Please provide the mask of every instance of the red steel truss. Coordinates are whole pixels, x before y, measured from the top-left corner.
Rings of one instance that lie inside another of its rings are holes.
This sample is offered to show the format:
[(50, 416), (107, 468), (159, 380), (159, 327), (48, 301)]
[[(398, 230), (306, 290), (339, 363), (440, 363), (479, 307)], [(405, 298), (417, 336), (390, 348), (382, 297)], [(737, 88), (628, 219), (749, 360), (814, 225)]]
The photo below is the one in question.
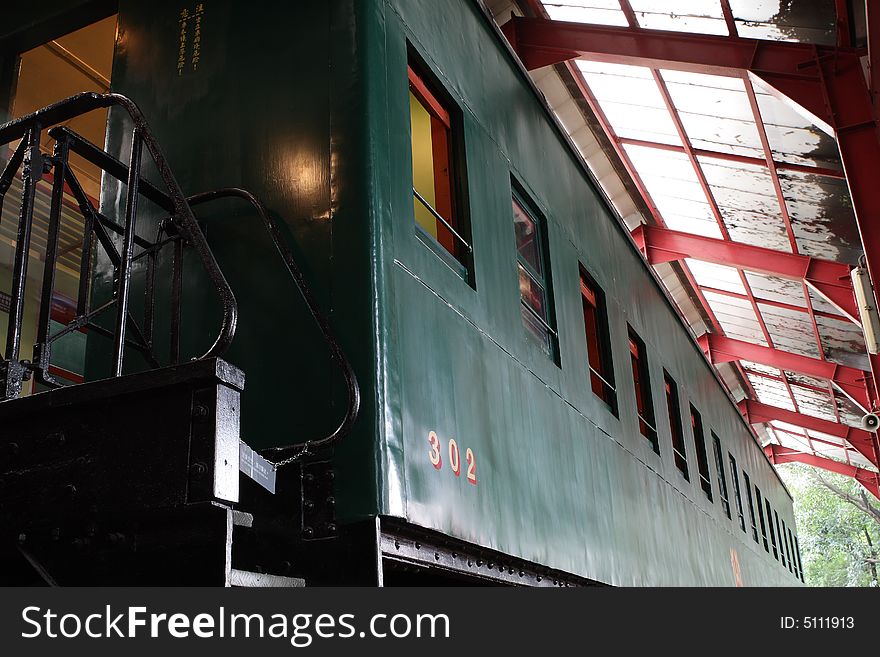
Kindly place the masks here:
[(814, 358), (759, 345), (717, 334), (706, 333), (697, 340), (713, 364), (742, 360), (746, 360), (776, 368), (780, 370), (794, 372), (832, 382), (854, 401), (864, 408), (870, 408), (867, 380), (870, 375), (862, 370)]
[(650, 264), (654, 264), (690, 258), (804, 282), (824, 297), (853, 322), (859, 323), (858, 312), (849, 275), (851, 269), (849, 265), (793, 253), (787, 253), (776, 250), (647, 225), (641, 225), (632, 230), (632, 236)]
[(635, 27), (610, 27), (533, 18), (514, 17), (504, 27), (505, 33), (528, 69), (580, 57), (602, 62), (671, 69), (749, 79), (758, 82), (786, 100), (837, 139), (869, 270), (873, 280), (880, 280), (880, 232), (869, 228), (872, 217), (880, 216), (880, 189), (874, 182), (873, 172), (880, 159), (880, 146), (871, 93), (862, 72), (861, 50), (790, 42), (782, 42), (642, 29)]
[(880, 466), (880, 450), (878, 446), (877, 436), (873, 433), (839, 423), (811, 416), (755, 401), (747, 398), (739, 403), (739, 407), (745, 418), (752, 424), (780, 421), (803, 428), (839, 438), (847, 443), (876, 466)]
[[(807, 287), (819, 292), (847, 315), (847, 319), (858, 320), (846, 265), (801, 256), (777, 172), (788, 169), (819, 176), (847, 178), (869, 271), (873, 280), (880, 280), (880, 230), (872, 237), (867, 224), (880, 207), (880, 187), (873, 189), (870, 172), (880, 160), (880, 142), (874, 120), (877, 115), (871, 95), (880, 89), (880, 48), (869, 38), (870, 60), (868, 68), (871, 85), (861, 76), (859, 58), (865, 51), (848, 48), (850, 19), (844, 0), (835, 0), (839, 15), (837, 48), (790, 42), (776, 42), (740, 38), (728, 0), (721, 0), (721, 6), (730, 37), (723, 37), (642, 29), (628, 0), (618, 0), (629, 27), (619, 28), (547, 20), (547, 12), (539, 0), (525, 0), (537, 18), (514, 18), (502, 28), (528, 69), (564, 62), (648, 205), (653, 219), (660, 227), (666, 225), (626, 151), (627, 145), (677, 151), (688, 157), (720, 229), (723, 244), (745, 246), (732, 243), (698, 158), (718, 158), (768, 168), (788, 236), (792, 254), (766, 250), (764, 255), (787, 256), (783, 273), (755, 265), (744, 267), (742, 262), (713, 260), (704, 253), (681, 255), (737, 267), (745, 295), (699, 286), (687, 266), (683, 268), (718, 337), (725, 337), (703, 291), (741, 298), (750, 302), (769, 353), (786, 354), (776, 350), (758, 303), (807, 313), (820, 359), (812, 359), (811, 372), (831, 373), (827, 391), (834, 416), (840, 419), (832, 381), (865, 408), (877, 407), (879, 377), (827, 362), (816, 317), (845, 318), (815, 309)], [(741, 78), (751, 106), (755, 124), (763, 145), (764, 159), (697, 149), (692, 145), (666, 87), (660, 68)], [(577, 57), (598, 61), (649, 67), (683, 145), (660, 144), (617, 136), (582, 74), (571, 60)], [(774, 159), (753, 86), (754, 82), (786, 102), (838, 139), (844, 171), (780, 162)], [(768, 300), (759, 300), (753, 293), (744, 273), (745, 269), (802, 281), (804, 307)], [(868, 8), (869, 35), (880, 27), (880, 2)], [(796, 412), (799, 405), (784, 369), (777, 379), (785, 386)], [(728, 359), (743, 376), (748, 393), (755, 394), (742, 363)], [(871, 370), (880, 374), (880, 357), (870, 356)], [(803, 433), (812, 446), (809, 426)]]
[(880, 500), (880, 474), (869, 470), (823, 457), (795, 450), (775, 444), (768, 444), (763, 449), (772, 463), (777, 464), (792, 462), (799, 462), (853, 478)]

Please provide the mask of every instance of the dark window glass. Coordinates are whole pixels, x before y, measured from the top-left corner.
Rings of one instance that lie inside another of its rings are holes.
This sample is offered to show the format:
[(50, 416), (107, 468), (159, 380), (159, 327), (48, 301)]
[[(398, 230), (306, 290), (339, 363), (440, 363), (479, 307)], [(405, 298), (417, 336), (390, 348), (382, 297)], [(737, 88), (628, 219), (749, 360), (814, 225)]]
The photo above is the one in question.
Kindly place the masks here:
[(767, 528), (765, 523), (764, 508), (764, 504), (760, 490), (756, 485), (755, 490), (757, 508), (764, 549), (769, 553), (770, 549), (768, 539)]
[(512, 204), (518, 263), (518, 272), (522, 321), (527, 330), (539, 343), (547, 355), (556, 362), (557, 356), (557, 338), (552, 314), (547, 260), (542, 219), (532, 205), (528, 203), (520, 192), (515, 189), (512, 200)]
[(748, 474), (743, 470), (742, 474), (744, 479), (746, 498), (753, 538), (756, 543), (759, 543), (759, 538), (752, 494), (751, 489), (752, 488), (750, 479)]
[(805, 575), (801, 558), (799, 543), (797, 536), (794, 537), (795, 552), (798, 564), (799, 576), (802, 582), (805, 582)]
[(773, 514), (769, 501), (765, 499), (765, 505), (767, 520), (770, 536), (773, 555), (778, 561), (779, 557), (777, 545), (776, 533), (774, 529)]
[(463, 168), (456, 144), (459, 132), (455, 115), (451, 111), (451, 103), (419, 63), (411, 61), (408, 67), (410, 98), (410, 117), (413, 195), (415, 221), (423, 234), (427, 234), (465, 270), (469, 270), (471, 250), (466, 222), (463, 218), (461, 195), (463, 184), (459, 179)]
[(713, 432), (712, 434), (713, 447), (716, 465), (719, 489), (719, 495), (723, 509), (728, 518), (731, 518), (731, 513), (728, 495), (728, 491), (722, 450), (720, 440)]
[(580, 272), (580, 286), (591, 387), (595, 395), (604, 401), (616, 416), (617, 404), (610, 345), (610, 339), (604, 293), (582, 266)]
[(630, 327), (629, 332), (629, 346), (632, 374), (634, 385), (640, 433), (650, 442), (654, 451), (660, 455), (658, 436), (655, 426), (654, 410), (649, 380), (649, 375), (644, 343)]
[(783, 526), (778, 516), (778, 512), (774, 510), (774, 514), (778, 539), (780, 555), (782, 564), (787, 567), (787, 557), (785, 545), (785, 534)]
[(738, 519), (742, 530), (745, 532), (746, 530), (739, 478), (735, 459), (732, 454), (728, 453), (731, 475), (731, 479), (733, 483), (734, 498), (738, 515)]
[(668, 374), (664, 370), (664, 381), (668, 415), (669, 419), (673, 450), (675, 464), (686, 480), (689, 480), (687, 461), (685, 446), (681, 423), (681, 413), (677, 385)]
[(694, 406), (690, 405), (691, 423), (700, 479), (700, 484), (703, 491), (709, 501), (713, 501), (709, 462), (705, 442), (705, 436), (701, 416)]

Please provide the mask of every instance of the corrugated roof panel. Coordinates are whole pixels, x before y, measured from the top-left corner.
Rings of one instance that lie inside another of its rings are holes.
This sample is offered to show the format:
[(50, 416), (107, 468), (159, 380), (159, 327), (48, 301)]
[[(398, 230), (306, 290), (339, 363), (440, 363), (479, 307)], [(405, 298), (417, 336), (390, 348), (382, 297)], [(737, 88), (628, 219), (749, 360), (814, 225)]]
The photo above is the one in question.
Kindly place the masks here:
[(680, 146), (680, 140), (655, 83), (648, 69), (641, 67), (578, 61), (577, 64), (594, 95), (600, 103), (609, 122), (618, 136)]
[(835, 307), (821, 295), (809, 287), (808, 291), (811, 303), (815, 311), (830, 313), (836, 315), (841, 315), (840, 311)]
[(788, 379), (792, 385), (806, 386), (819, 389), (823, 392), (821, 393), (827, 395), (828, 382), (825, 380), (793, 372), (787, 372), (786, 374)]
[(798, 281), (747, 271), (745, 274), (753, 293), (757, 298), (780, 302), (798, 306), (806, 307), (802, 284)]
[[(817, 431), (809, 430), (809, 436), (813, 439), (820, 440), (830, 446), (838, 446), (844, 448), (847, 446), (843, 439)], [(774, 427), (796, 434), (804, 434), (804, 429), (796, 425), (785, 422), (775, 420), (771, 422)]]
[(789, 410), (795, 410), (784, 384), (775, 380), (760, 376), (747, 372), (747, 376), (760, 402)]
[(825, 394), (799, 386), (792, 386), (792, 392), (796, 400), (799, 412), (815, 417), (831, 421), (836, 421), (829, 395)]
[(736, 22), (739, 35), (748, 38), (795, 41), (829, 45), (834, 45), (836, 41), (836, 14), (834, 0), (728, 0)]
[(828, 359), (848, 366), (868, 370), (870, 366), (867, 355), (862, 328), (849, 321), (841, 321), (821, 316), (817, 316), (816, 320), (819, 331)]
[(669, 228), (680, 230), (721, 239), (722, 235), (695, 175), (692, 167), (685, 154), (637, 146), (626, 146), (626, 151), (637, 170), (648, 192)]
[(726, 335), (733, 338), (766, 345), (765, 340), (758, 321), (749, 301), (730, 297), (705, 291), (704, 295)]
[(630, 5), (635, 13), (640, 28), (722, 35), (727, 35), (728, 31), (722, 14), (720, 5), (716, 2), (710, 1), (695, 2), (694, 0), (664, 0), (663, 4), (652, 0), (630, 0)]
[(545, 8), (552, 19), (558, 20), (608, 25), (627, 26), (627, 20), (617, 0), (554, 0), (549, 2), (543, 2)]
[(724, 266), (690, 259), (686, 259), (685, 262), (699, 285), (738, 293), (745, 294), (745, 290), (738, 273), (736, 269)]
[(790, 242), (768, 170), (763, 167), (728, 162), (714, 158), (699, 157), (699, 162), (727, 227), (731, 240), (743, 243), (790, 252)]
[(800, 253), (844, 263), (856, 264), (862, 252), (861, 244), (846, 183), (842, 180), (789, 171), (781, 171), (779, 175)]
[(786, 351), (816, 358), (820, 357), (819, 349), (814, 340), (810, 339), (813, 334), (813, 326), (808, 314), (759, 303), (759, 309), (776, 348)]
[(865, 412), (861, 409), (848, 398), (844, 395), (838, 393), (836, 396), (838, 412), (843, 423), (852, 426), (858, 427)]
[(787, 163), (822, 167), (841, 170), (842, 166), (835, 140), (814, 124), (794, 107), (784, 100), (755, 88), (761, 116), (766, 130), (769, 144), (775, 160)]

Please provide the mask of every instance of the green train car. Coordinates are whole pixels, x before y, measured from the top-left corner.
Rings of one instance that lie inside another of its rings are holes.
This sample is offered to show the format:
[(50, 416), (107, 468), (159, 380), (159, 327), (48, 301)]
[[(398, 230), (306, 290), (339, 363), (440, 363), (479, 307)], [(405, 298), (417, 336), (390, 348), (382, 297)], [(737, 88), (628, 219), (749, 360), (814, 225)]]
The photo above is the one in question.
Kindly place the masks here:
[[(0, 281), (9, 310), (0, 313), (0, 334), (19, 326), (20, 352), (4, 351), (0, 486), (4, 554), (32, 566), (33, 576), (65, 584), (161, 582), (239, 585), (353, 584), (375, 585), (456, 584), (679, 586), (796, 585), (803, 580), (791, 497), (660, 283), (482, 4), (473, 0), (304, 0), (294, 3), (221, 0), (84, 0), (13, 5), (0, 28), (0, 83), (11, 122), (0, 129), (4, 162), (15, 162), (18, 139), (25, 169), (44, 151), (43, 179), (36, 182), (32, 252), (51, 248), (53, 219), (40, 215), (58, 193), (61, 241), (53, 280), (34, 264), (16, 297), (16, 238), (3, 237)], [(1, 225), (15, 226), (30, 184), (10, 177)], [(113, 157), (97, 156), (64, 131), (40, 131), (60, 122)], [(351, 423), (355, 392), (346, 386), (346, 362), (356, 375), (361, 408)], [(54, 183), (65, 165), (82, 184), (80, 191)], [(32, 113), (79, 92), (89, 92), (61, 109)], [(3, 580), (19, 581), (26, 567), (5, 570)], [(130, 173), (143, 147), (142, 182)], [(249, 191), (206, 196), (196, 195), (228, 187)]]

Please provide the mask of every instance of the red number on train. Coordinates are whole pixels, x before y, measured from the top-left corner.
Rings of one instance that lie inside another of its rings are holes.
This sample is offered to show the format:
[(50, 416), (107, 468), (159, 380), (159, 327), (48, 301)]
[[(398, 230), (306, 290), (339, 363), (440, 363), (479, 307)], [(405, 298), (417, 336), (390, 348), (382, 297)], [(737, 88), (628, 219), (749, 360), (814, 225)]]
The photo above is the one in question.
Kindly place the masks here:
[(440, 470), (442, 466), (442, 459), (440, 453), (440, 443), (435, 432), (431, 431), (428, 435), (428, 441), (431, 447), (429, 454), (429, 458), (435, 469)]
[(467, 474), (467, 478), (468, 482), (474, 485), (478, 484), (477, 483), (476, 472), (476, 467), (475, 456), (472, 450), (469, 447), (466, 451), (466, 458), (468, 465)]
[(448, 448), (451, 469), (456, 477), (460, 476), (461, 469), (460, 456), (459, 450), (456, 441), (450, 438)]

